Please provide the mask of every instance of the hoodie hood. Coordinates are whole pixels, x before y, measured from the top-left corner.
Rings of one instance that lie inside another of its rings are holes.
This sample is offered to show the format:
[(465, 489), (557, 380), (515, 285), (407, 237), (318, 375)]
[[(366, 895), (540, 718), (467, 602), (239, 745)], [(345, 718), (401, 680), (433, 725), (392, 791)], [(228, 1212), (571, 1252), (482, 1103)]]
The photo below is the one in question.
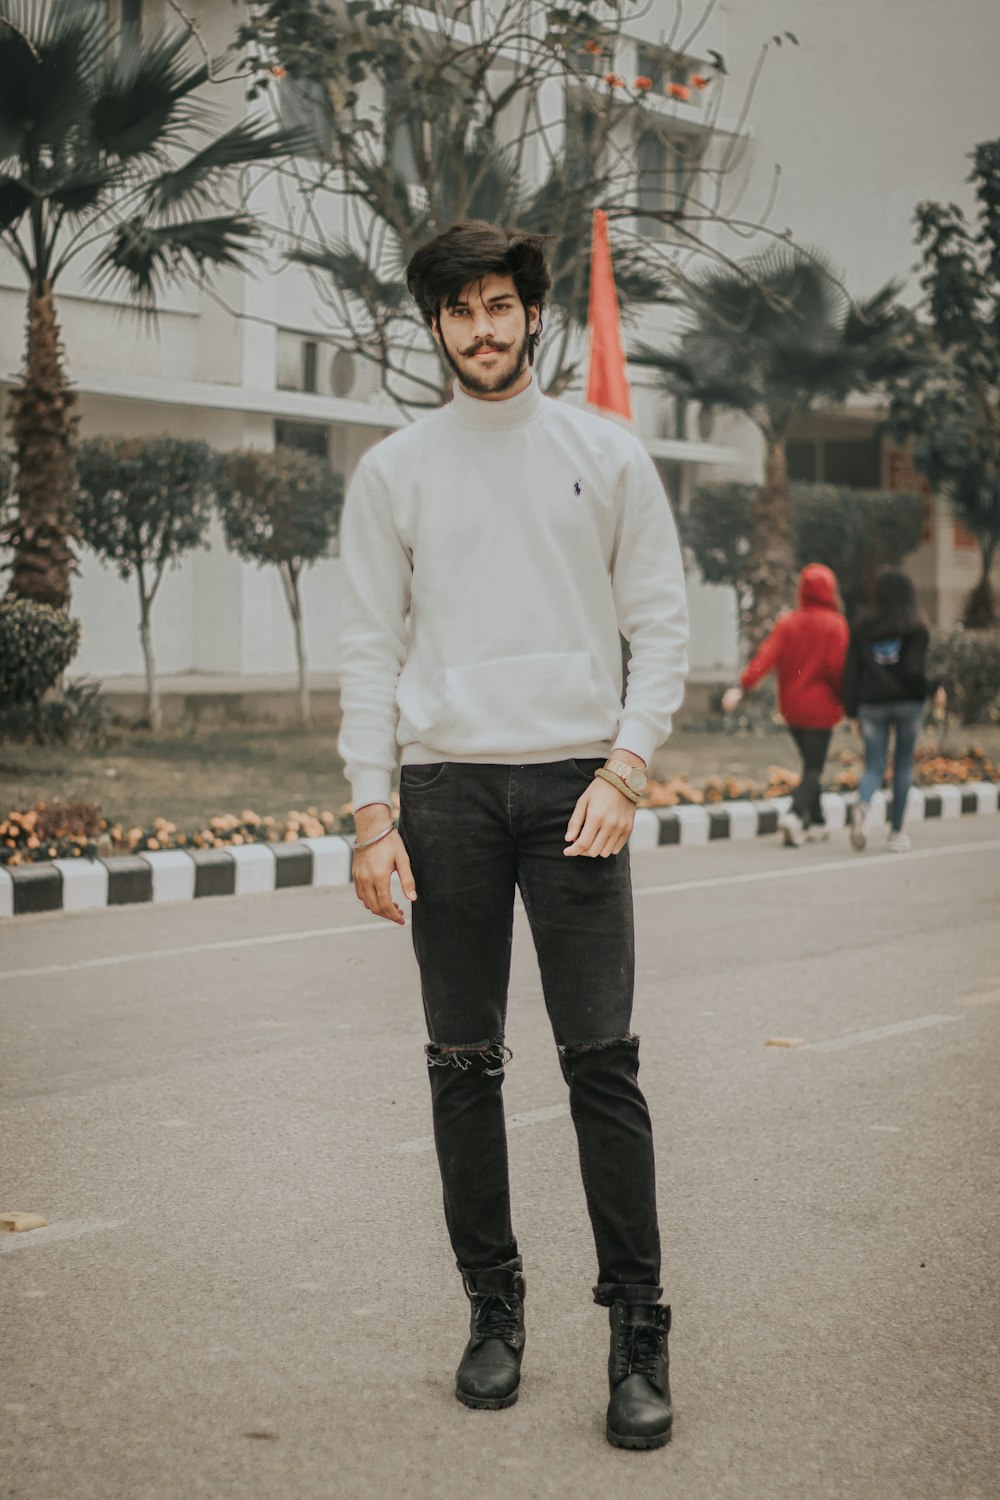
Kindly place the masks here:
[(811, 564), (802, 569), (799, 578), (798, 595), (800, 607), (822, 607), (838, 609), (836, 578), (831, 569), (821, 564)]

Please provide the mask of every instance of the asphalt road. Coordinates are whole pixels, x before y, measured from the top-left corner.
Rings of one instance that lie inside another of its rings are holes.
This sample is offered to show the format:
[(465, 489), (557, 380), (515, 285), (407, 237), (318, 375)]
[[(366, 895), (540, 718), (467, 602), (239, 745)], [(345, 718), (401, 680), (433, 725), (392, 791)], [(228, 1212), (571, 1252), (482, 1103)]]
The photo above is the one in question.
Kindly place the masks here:
[[(642, 1072), (656, 1131), (676, 1417), (674, 1442), (659, 1453), (620, 1453), (604, 1443), (606, 1315), (589, 1300), (595, 1269), (571, 1127), (524, 914), (516, 916), (507, 1082), (515, 1219), (528, 1274), (528, 1342), (519, 1404), (504, 1413), (469, 1412), (453, 1398), (453, 1373), (466, 1335), (467, 1308), (445, 1239), (430, 1131), (418, 979), (409, 932), (368, 916), (349, 888), (11, 920), (0, 929), (0, 1208), (41, 1212), (51, 1227), (0, 1238), (4, 1338), (0, 1401), (0, 1495), (11, 1500), (333, 1500), (337, 1497), (668, 1497), (672, 1500), (994, 1500), (1000, 1490), (998, 1426), (1000, 929), (1000, 820), (984, 816), (916, 827), (911, 856), (852, 855), (844, 843), (784, 851), (768, 840), (633, 855)], [(797, 1049), (765, 1046), (774, 1036), (804, 1040)]]

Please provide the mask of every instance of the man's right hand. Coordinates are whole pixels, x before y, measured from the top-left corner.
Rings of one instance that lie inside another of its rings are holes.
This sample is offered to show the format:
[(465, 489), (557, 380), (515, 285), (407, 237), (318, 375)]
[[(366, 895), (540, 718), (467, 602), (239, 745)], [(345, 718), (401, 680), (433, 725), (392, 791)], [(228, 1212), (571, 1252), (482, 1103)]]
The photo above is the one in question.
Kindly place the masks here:
[[(398, 831), (394, 831), (365, 849), (354, 851), (352, 870), (356, 894), (365, 907), (374, 914), (403, 925), (405, 921), (403, 911), (391, 897), (390, 883), (393, 872), (397, 870), (406, 898), (416, 900), (415, 884), (406, 850)], [(355, 813), (356, 838), (363, 843), (377, 834), (391, 822), (391, 809), (384, 804), (367, 804)]]

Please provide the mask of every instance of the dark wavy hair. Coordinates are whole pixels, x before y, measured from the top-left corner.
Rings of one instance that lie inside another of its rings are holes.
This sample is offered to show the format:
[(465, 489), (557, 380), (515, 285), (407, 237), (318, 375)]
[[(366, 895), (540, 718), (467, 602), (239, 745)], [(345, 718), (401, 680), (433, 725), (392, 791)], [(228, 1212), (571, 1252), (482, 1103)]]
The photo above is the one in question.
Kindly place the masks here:
[(905, 634), (920, 629), (929, 630), (928, 620), (920, 604), (915, 586), (910, 576), (900, 569), (887, 567), (880, 570), (875, 580), (872, 602), (859, 613), (856, 627), (860, 633), (872, 639), (885, 635)]
[[(464, 287), (474, 282), (482, 282), (488, 275), (511, 275), (524, 308), (537, 305), (540, 315), (551, 283), (542, 236), (533, 233), (507, 228), (481, 220), (465, 220), (456, 223), (417, 250), (406, 267), (406, 284), (428, 326), (433, 329), (439, 318), (441, 305), (454, 308)], [(538, 328), (529, 338), (529, 362), (533, 363), (536, 346), (543, 331), (540, 316)]]

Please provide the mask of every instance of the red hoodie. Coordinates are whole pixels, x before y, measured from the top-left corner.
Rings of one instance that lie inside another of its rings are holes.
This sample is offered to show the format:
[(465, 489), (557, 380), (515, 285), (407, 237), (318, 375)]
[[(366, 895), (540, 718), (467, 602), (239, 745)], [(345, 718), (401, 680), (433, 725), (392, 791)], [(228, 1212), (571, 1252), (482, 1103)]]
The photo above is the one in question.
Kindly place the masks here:
[(799, 608), (782, 616), (741, 675), (740, 684), (745, 693), (770, 670), (777, 669), (779, 709), (788, 724), (803, 728), (832, 729), (844, 715), (841, 694), (845, 657), (849, 639), (849, 628), (837, 605), (835, 577), (830, 569), (818, 563), (805, 566), (799, 577)]

